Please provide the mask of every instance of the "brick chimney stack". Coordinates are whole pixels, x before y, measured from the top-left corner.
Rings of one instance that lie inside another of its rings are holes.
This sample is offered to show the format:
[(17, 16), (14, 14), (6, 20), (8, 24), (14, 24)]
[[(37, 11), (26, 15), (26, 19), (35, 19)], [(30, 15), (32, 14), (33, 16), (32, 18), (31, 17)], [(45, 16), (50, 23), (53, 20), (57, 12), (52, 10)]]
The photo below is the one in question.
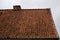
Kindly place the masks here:
[(17, 5), (13, 6), (13, 9), (18, 10), (22, 9), (21, 8), (21, 6), (20, 5)]

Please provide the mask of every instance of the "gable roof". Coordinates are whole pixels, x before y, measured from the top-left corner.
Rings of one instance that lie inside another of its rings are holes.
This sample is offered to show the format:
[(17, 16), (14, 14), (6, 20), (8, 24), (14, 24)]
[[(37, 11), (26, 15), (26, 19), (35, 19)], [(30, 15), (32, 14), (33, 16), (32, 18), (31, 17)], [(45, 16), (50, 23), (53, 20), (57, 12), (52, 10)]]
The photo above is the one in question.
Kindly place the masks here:
[[(55, 25), (54, 25), (53, 18), (52, 18), (51, 11), (50, 11), (50, 8), (47, 9), (19, 9), (19, 5), (18, 8), (16, 7), (15, 9), (8, 9), (8, 10), (0, 10), (0, 38), (7, 38), (7, 37), (10, 37), (10, 38), (58, 38), (58, 34), (56, 30)], [(17, 8), (17, 9), (16, 9)]]

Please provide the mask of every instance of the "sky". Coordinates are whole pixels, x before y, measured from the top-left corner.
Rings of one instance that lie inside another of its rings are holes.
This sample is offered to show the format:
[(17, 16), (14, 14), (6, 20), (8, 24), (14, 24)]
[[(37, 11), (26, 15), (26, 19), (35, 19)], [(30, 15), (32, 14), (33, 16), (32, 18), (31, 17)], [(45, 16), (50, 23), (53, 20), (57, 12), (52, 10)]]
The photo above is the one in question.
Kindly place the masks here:
[(60, 37), (60, 0), (0, 0), (0, 9), (12, 9), (13, 7), (13, 5), (21, 5), (21, 8), (24, 9), (36, 9), (47, 8), (51, 8), (51, 11), (54, 22), (59, 35)]

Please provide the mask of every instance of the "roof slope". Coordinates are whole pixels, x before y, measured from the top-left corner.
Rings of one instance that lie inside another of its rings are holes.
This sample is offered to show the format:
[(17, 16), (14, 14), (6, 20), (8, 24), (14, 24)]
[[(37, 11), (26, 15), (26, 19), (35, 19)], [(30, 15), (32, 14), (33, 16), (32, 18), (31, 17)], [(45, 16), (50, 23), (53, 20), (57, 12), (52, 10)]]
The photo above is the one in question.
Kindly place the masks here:
[(12, 9), (10, 10), (0, 10), (0, 38), (8, 38), (6, 37), (13, 38), (58, 38), (58, 34), (55, 28), (55, 27), (51, 14), (50, 9), (22, 9), (18, 10), (14, 9), (16, 10)]

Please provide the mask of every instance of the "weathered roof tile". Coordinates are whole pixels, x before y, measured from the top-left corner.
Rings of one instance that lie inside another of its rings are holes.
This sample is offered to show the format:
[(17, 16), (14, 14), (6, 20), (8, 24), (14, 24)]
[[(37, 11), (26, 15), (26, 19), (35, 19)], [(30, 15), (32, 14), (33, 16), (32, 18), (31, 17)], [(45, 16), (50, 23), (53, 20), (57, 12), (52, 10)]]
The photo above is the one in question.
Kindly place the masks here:
[(0, 33), (0, 38), (8, 38), (6, 37), (15, 38), (58, 38), (58, 34), (55, 27), (52, 17), (50, 10), (51, 9), (23, 9), (15, 11), (12, 9), (8, 10), (5, 10), (7, 11), (3, 10), (1, 11), (0, 9), (0, 15), (2, 14), (2, 16), (0, 16)]

